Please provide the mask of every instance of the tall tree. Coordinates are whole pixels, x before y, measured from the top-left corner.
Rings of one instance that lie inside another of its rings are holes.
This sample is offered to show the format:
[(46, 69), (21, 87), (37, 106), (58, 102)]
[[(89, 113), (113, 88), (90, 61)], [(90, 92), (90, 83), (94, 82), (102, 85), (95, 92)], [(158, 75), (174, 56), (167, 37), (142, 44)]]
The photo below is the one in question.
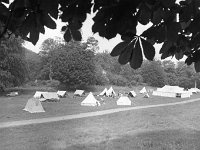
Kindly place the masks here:
[(146, 61), (142, 67), (141, 70), (141, 74), (143, 78), (144, 82), (151, 86), (160, 87), (164, 86), (165, 84), (165, 73), (163, 69), (160, 64), (161, 63), (157, 61), (149, 62)]
[(26, 65), (24, 49), (22, 46), (23, 39), (22, 41), (20, 38), (16, 38), (12, 36), (8, 39), (4, 39), (0, 44), (0, 89), (2, 90), (7, 87), (13, 86), (17, 86), (23, 84), (26, 79), (28, 74), (27, 73), (27, 65)]

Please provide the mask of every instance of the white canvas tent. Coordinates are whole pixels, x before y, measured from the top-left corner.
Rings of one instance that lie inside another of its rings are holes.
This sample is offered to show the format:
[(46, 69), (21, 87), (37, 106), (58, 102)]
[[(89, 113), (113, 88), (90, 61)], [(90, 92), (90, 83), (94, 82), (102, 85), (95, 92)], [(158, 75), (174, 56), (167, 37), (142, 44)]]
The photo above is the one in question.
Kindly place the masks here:
[(27, 103), (24, 109), (22, 109), (31, 113), (36, 113), (45, 112), (40, 101), (38, 100), (40, 99), (34, 98), (30, 98)]
[(84, 90), (76, 90), (74, 94), (76, 96), (82, 96), (84, 94)]
[(106, 88), (98, 95), (103, 96), (109, 96), (109, 94), (107, 88)]
[(67, 94), (67, 92), (65, 91), (58, 91), (57, 94), (59, 97), (65, 97)]
[(40, 99), (40, 101), (46, 101), (44, 100), (55, 101), (59, 101), (60, 98), (58, 96), (56, 92), (47, 92), (42, 94), (43, 98)]
[(112, 87), (112, 85), (107, 92), (108, 95), (111, 96), (116, 96), (116, 94)]
[(89, 94), (81, 103), (82, 106), (100, 106), (100, 102), (96, 100), (96, 99), (93, 95), (91, 91)]
[(128, 96), (132, 97), (136, 97), (136, 95), (135, 91), (130, 91), (128, 94)]
[(121, 96), (117, 101), (117, 105), (131, 105), (131, 103), (130, 99), (126, 96)]
[(156, 96), (171, 97), (175, 97), (186, 98), (191, 96), (191, 92), (187, 91), (184, 91), (184, 88), (182, 88), (178, 86), (173, 86), (165, 85), (165, 86), (161, 88), (157, 88), (157, 90), (155, 91), (153, 91), (152, 95)]
[(144, 96), (144, 98), (149, 98), (150, 97), (148, 93), (147, 92)]
[(198, 88), (192, 88), (188, 90), (189, 92), (194, 93), (199, 93), (200, 91)]
[(140, 92), (140, 94), (148, 93), (147, 92), (147, 91), (145, 87), (144, 86)]
[(36, 98), (41, 99), (39, 98), (43, 98), (43, 94), (48, 92), (36, 91), (33, 97)]

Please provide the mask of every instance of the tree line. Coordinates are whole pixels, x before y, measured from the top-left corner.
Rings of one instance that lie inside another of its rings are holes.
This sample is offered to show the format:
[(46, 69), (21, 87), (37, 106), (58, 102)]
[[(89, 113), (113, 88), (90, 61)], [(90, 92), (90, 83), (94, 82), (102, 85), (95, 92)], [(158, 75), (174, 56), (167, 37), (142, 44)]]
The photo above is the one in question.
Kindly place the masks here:
[(49, 83), (53, 83), (58, 82), (68, 88), (76, 88), (85, 87), (93, 85), (105, 85), (130, 86), (147, 85), (157, 87), (161, 87), (167, 84), (170, 85), (178, 85), (185, 88), (190, 88), (195, 86), (195, 82), (197, 83), (197, 87), (200, 87), (200, 74), (195, 72), (194, 66), (187, 66), (185, 63), (181, 61), (175, 64), (173, 61), (169, 60), (159, 61), (161, 60), (153, 61), (145, 60), (140, 69), (132, 69), (129, 64), (123, 65), (119, 65), (117, 57), (111, 57), (109, 52), (105, 51), (100, 53), (98, 51), (98, 42), (95, 38), (91, 37), (85, 42), (81, 43), (82, 42), (72, 41), (67, 43), (60, 39), (48, 39), (44, 41), (41, 47), (41, 51), (37, 54), (23, 47), (23, 40), (13, 37), (0, 44), (0, 53), (2, 58), (0, 62), (0, 86), (2, 90), (8, 87), (19, 86), (30, 81), (34, 82), (37, 80), (46, 81)]

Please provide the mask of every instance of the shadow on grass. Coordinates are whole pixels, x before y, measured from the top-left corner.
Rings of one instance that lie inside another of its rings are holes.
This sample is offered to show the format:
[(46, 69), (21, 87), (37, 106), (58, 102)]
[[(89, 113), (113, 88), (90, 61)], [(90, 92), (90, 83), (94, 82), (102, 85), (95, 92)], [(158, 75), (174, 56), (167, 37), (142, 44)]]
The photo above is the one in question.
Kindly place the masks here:
[(181, 130), (169, 130), (153, 131), (145, 132), (133, 135), (120, 136), (119, 138), (111, 140), (108, 139), (104, 141), (99, 143), (85, 144), (80, 144), (69, 147), (66, 149), (75, 150), (200, 150), (200, 132), (195, 130), (183, 130), (179, 129)]

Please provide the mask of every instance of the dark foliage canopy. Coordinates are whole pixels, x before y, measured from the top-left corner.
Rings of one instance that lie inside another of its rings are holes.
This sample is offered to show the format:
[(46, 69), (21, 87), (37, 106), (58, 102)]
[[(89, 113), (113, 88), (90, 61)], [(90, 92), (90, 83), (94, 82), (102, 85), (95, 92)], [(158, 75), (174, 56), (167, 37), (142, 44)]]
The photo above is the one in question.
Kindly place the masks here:
[[(13, 33), (20, 36), (24, 39), (36, 44), (40, 33), (45, 33), (45, 27), (52, 29), (56, 29), (56, 24), (54, 20), (60, 18), (62, 22), (66, 22), (66, 26), (61, 27), (64, 34), (64, 38), (67, 42), (71, 40), (76, 40), (80, 41), (82, 37), (80, 31), (82, 25), (86, 18), (87, 13), (96, 12), (95, 16), (93, 17), (94, 23), (91, 30), (95, 33), (99, 33), (100, 36), (110, 39), (114, 37), (118, 34), (121, 35), (122, 42), (117, 45), (116, 46), (111, 53), (112, 56), (119, 56), (119, 61), (121, 64), (125, 64), (129, 62), (131, 67), (135, 69), (139, 68), (141, 66), (143, 59), (143, 54), (149, 60), (153, 60), (155, 54), (154, 43), (164, 43), (160, 51), (162, 55), (162, 60), (170, 56), (174, 56), (178, 59), (182, 59), (183, 55), (187, 56), (186, 62), (189, 66), (194, 62), (195, 69), (199, 72), (200, 70), (200, 52), (199, 48), (200, 44), (200, 0), (181, 0), (178, 2), (175, 0), (14, 0), (10, 5), (8, 0), (0, 0), (0, 20), (3, 24), (3, 25), (0, 31), (0, 38)], [(137, 35), (136, 26), (140, 23), (146, 26), (150, 21), (153, 25), (140, 35)], [(9, 4), (8, 9), (4, 4)]]

